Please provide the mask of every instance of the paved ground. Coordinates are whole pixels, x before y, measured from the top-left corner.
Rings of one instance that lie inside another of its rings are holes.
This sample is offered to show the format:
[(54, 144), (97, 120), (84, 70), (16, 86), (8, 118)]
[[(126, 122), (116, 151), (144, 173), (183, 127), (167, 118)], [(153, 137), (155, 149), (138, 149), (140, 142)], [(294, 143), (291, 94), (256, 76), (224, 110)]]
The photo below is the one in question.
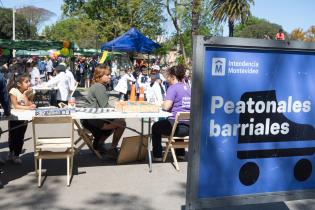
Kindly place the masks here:
[[(37, 180), (34, 173), (33, 146), (33, 141), (31, 138), (31, 126), (29, 125), (26, 135), (26, 139), (22, 156), (23, 165), (13, 165), (9, 162), (3, 167), (6, 173), (0, 176), (5, 185), (4, 189), (0, 189), (0, 209), (67, 209), (78, 209), (141, 210), (178, 210), (182, 209), (185, 202), (185, 195), (187, 164), (185, 161), (180, 163), (180, 172), (176, 171), (170, 161), (166, 163), (153, 163), (153, 173), (148, 173), (148, 165), (144, 162), (136, 162), (132, 164), (122, 165), (117, 165), (114, 161), (104, 158), (100, 160), (95, 157), (86, 147), (75, 157), (74, 175), (70, 187), (66, 187), (66, 165), (65, 160), (46, 160), (43, 167), (46, 169), (46, 176), (42, 188), (37, 188)], [(252, 205), (224, 208), (216, 208), (212, 210), (272, 210), (306, 210), (315, 209), (315, 200), (310, 199), (308, 200), (292, 201), (284, 203), (272, 203), (260, 205)], [(6, 134), (0, 138), (0, 156), (6, 157), (8, 150)], [(47, 135), (55, 135), (62, 132), (67, 128), (59, 127), (54, 127), (45, 130)], [(136, 129), (140, 129), (140, 119), (127, 120), (127, 125)], [(131, 136), (136, 134), (127, 130), (124, 136)], [(1, 128), (6, 129), (7, 127), (6, 122), (0, 122)], [(82, 94), (77, 93), (78, 104)], [(116, 97), (112, 97), (112, 103)]]
[[(31, 124), (29, 124), (25, 139), (24, 152), (21, 157), (23, 161), (23, 165), (15, 165), (8, 163), (4, 166), (5, 174), (0, 176), (5, 185), (4, 189), (0, 190), (0, 209), (109, 209), (113, 210), (118, 209), (144, 209), (148, 210), (163, 209), (180, 209), (185, 202), (186, 172), (186, 162), (180, 162), (181, 171), (177, 172), (171, 163), (155, 163), (153, 167), (153, 172), (149, 174), (147, 162), (136, 162), (132, 164), (122, 165), (117, 165), (114, 161), (104, 158), (101, 161), (94, 156), (86, 146), (75, 159), (74, 175), (70, 187), (66, 187), (66, 164), (65, 160), (45, 160), (43, 166), (47, 171), (47, 175), (44, 181), (42, 188), (37, 188), (37, 180), (34, 173), (33, 144), (31, 129)], [(6, 157), (8, 151), (7, 140), (7, 136), (5, 133), (0, 140), (0, 156)], [(55, 135), (63, 132), (64, 128), (59, 126), (44, 130), (47, 135)], [(127, 121), (127, 125), (140, 131), (140, 119), (132, 119)], [(132, 136), (136, 134), (126, 129), (124, 136)], [(1, 128), (6, 129), (7, 127), (6, 122), (0, 122)], [(76, 93), (77, 103), (81, 103), (80, 94)], [(111, 97), (111, 103), (115, 101), (115, 97)]]

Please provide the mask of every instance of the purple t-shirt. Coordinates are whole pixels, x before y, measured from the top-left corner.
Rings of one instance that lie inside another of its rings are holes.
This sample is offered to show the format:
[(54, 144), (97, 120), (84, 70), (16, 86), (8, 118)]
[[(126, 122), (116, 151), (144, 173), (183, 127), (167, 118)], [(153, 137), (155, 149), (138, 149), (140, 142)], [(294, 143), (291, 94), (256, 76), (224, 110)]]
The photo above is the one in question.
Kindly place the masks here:
[(190, 111), (191, 91), (190, 87), (186, 84), (181, 82), (170, 86), (167, 90), (165, 98), (165, 100), (168, 100), (173, 101), (173, 105), (171, 109), (173, 116), (169, 118), (174, 119), (178, 111), (179, 112), (188, 112)]

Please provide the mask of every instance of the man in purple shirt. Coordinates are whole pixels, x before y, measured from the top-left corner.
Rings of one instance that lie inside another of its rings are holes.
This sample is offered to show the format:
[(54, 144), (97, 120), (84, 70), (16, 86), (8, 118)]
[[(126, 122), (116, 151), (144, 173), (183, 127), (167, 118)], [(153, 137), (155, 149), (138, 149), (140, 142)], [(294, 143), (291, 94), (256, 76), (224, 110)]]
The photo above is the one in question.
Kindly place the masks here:
[[(153, 151), (154, 161), (162, 161), (162, 148), (161, 139), (162, 135), (170, 135), (174, 122), (175, 117), (178, 112), (190, 112), (191, 88), (183, 81), (185, 74), (185, 68), (181, 65), (171, 67), (167, 71), (167, 79), (170, 85), (166, 93), (165, 100), (162, 104), (163, 111), (164, 110), (172, 112), (172, 117), (168, 118), (170, 119), (161, 120), (153, 124), (152, 131)], [(175, 134), (175, 136), (180, 137), (189, 135), (189, 122), (185, 121), (178, 124)], [(176, 155), (178, 159), (185, 159), (185, 149), (176, 149)]]

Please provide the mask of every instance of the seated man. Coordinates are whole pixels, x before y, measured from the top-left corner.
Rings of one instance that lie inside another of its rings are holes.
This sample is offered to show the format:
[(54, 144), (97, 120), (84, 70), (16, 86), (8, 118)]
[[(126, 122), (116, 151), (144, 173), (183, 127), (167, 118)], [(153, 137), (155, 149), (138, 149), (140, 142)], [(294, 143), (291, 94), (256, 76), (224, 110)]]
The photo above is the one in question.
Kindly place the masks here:
[[(124, 131), (126, 124), (123, 119), (90, 119), (86, 120), (81, 120), (82, 126), (90, 130), (94, 137), (93, 147), (101, 153), (105, 153), (110, 158), (117, 159), (118, 155), (117, 145)], [(108, 101), (109, 99), (109, 94), (106, 86), (110, 81), (111, 78), (110, 73), (110, 69), (106, 66), (102, 64), (96, 66), (94, 74), (92, 81), (92, 85), (89, 89), (87, 96), (87, 101), (86, 106), (90, 108), (105, 108), (109, 107)], [(104, 141), (113, 133), (113, 138), (112, 142), (111, 149), (106, 151), (103, 145)]]

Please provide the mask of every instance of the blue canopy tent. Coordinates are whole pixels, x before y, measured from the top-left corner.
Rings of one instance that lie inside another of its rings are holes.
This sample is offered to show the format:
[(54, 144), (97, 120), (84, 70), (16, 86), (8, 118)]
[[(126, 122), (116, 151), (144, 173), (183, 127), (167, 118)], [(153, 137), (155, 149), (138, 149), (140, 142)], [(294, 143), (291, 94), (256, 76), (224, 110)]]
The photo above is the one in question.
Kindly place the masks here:
[(106, 43), (101, 44), (101, 50), (104, 51), (104, 50), (111, 51), (131, 52), (146, 53), (150, 53), (154, 51), (156, 49), (160, 47), (161, 46), (148, 38), (141, 33), (135, 28), (131, 28), (131, 29), (122, 35), (111, 41)]

